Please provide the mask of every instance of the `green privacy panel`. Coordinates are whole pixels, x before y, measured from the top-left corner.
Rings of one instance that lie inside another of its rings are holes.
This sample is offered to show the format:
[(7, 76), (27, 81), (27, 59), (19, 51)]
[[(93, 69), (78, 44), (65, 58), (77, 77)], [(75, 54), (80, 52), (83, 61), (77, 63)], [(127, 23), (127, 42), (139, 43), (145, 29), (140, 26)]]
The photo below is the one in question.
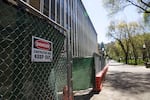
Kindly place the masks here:
[(93, 64), (93, 57), (89, 57), (91, 58), (74, 58), (73, 61), (73, 89), (76, 90), (80, 90), (89, 88), (93, 86), (93, 80), (95, 73), (94, 75)]

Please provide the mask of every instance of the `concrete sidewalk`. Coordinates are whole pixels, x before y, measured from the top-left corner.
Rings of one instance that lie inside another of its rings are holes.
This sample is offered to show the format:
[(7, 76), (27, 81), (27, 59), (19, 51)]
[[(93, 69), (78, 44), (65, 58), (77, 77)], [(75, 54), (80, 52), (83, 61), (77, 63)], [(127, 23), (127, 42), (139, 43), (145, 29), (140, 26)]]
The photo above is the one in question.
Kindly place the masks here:
[(74, 100), (150, 100), (150, 69), (148, 69), (143, 66), (135, 66), (127, 65), (113, 61), (110, 61), (110, 65), (107, 74), (106, 79), (103, 85), (102, 91), (98, 94), (92, 93), (92, 92), (82, 95), (82, 93), (74, 98), (76, 99)]

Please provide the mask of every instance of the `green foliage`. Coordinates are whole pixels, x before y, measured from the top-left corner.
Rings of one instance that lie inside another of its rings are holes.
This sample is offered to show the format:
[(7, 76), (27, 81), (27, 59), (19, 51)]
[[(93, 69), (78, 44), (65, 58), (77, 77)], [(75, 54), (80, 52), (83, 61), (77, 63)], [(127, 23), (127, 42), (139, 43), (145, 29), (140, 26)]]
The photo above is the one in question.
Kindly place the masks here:
[[(144, 65), (145, 61), (144, 63), (143, 59), (137, 59), (137, 64), (140, 65)], [(135, 60), (134, 59), (130, 59), (128, 60), (129, 64), (134, 65), (135, 64)]]
[(147, 33), (143, 35), (144, 39), (144, 42), (146, 46), (146, 50), (148, 58), (150, 58), (150, 33)]
[[(144, 34), (139, 34), (132, 36), (132, 40), (133, 38), (134, 42), (136, 45), (135, 45), (138, 57), (137, 56), (138, 60), (137, 58), (137, 64), (144, 65), (144, 62), (142, 58), (143, 58), (143, 44), (147, 45), (146, 46), (146, 50), (148, 57), (147, 55), (147, 59), (149, 58), (150, 60), (150, 33), (146, 33)], [(107, 52), (109, 56), (116, 60), (119, 60), (120, 57), (124, 58), (124, 56), (120, 47), (121, 46), (119, 46), (117, 41), (115, 41), (106, 45), (107, 47)], [(128, 60), (129, 64), (135, 64), (135, 61), (132, 48), (130, 44), (129, 48), (130, 47)], [(126, 60), (122, 59), (123, 62), (126, 62), (124, 61)]]
[(145, 13), (143, 14), (144, 20), (144, 21), (146, 24), (150, 23), (150, 14), (149, 13)]

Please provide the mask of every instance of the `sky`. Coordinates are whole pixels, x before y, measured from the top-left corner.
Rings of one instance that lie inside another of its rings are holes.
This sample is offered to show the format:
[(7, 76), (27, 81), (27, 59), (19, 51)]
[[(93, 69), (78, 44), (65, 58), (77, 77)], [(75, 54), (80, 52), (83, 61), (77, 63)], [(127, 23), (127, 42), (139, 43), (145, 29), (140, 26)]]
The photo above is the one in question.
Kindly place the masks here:
[[(107, 43), (111, 41), (111, 40), (106, 37), (107, 27), (109, 24), (110, 20), (113, 20), (109, 18), (111, 17), (108, 17), (108, 13), (103, 6), (102, 1), (103, 0), (82, 0), (83, 3), (90, 18), (93, 24), (98, 35), (97, 37), (98, 39), (98, 43), (105, 42), (103, 43)], [(138, 21), (136, 20), (140, 19), (140, 15), (137, 13), (136, 12), (136, 8), (133, 6), (129, 6), (131, 7), (125, 8), (125, 10), (123, 12), (119, 13), (119, 15), (114, 19), (125, 20), (128, 22), (133, 21)]]

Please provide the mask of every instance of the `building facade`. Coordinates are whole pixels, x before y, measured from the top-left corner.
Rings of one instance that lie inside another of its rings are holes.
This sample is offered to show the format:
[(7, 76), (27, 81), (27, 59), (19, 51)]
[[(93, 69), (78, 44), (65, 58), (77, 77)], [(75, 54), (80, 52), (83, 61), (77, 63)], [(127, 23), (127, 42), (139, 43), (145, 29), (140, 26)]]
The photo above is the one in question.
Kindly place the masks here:
[(94, 52), (97, 52), (97, 34), (85, 9), (83, 4), (81, 0), (23, 0), (25, 1), (33, 7), (35, 8), (45, 15), (68, 30), (68, 35), (67, 35), (70, 41), (72, 54), (73, 57), (83, 57), (92, 56)]

